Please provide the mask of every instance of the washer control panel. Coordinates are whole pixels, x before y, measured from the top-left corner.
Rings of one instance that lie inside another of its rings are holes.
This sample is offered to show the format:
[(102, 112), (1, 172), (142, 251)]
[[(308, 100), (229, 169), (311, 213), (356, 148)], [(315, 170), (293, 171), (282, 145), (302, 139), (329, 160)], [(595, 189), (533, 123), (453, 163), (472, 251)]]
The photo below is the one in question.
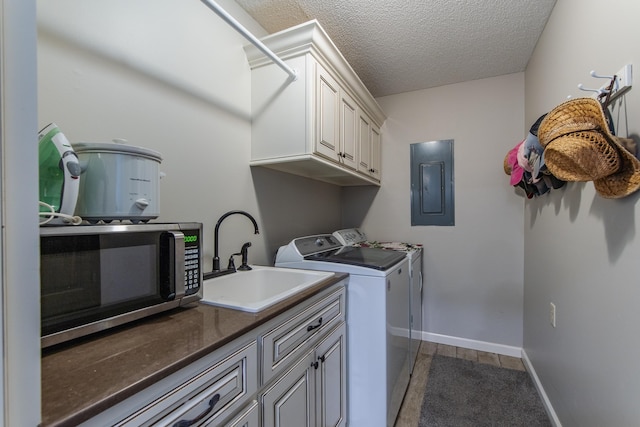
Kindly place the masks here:
[(330, 234), (322, 235), (311, 236), (295, 239), (295, 245), (299, 253), (304, 256), (339, 248), (343, 246), (334, 236)]
[(367, 241), (367, 237), (364, 232), (357, 228), (352, 228), (348, 229), (344, 229), (335, 231), (333, 235), (342, 245), (347, 246), (351, 246), (355, 244)]

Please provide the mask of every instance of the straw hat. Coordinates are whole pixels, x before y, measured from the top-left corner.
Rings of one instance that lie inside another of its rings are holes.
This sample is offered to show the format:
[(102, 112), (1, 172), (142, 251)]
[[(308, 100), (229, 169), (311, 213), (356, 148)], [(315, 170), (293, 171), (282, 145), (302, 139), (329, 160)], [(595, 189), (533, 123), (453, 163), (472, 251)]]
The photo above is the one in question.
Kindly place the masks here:
[(509, 153), (507, 153), (504, 158), (503, 162), (503, 166), (505, 174), (510, 175), (511, 175), (512, 168), (511, 167), (509, 163)]
[(619, 198), (624, 197), (640, 189), (640, 161), (630, 152), (625, 149), (618, 138), (610, 132), (603, 110), (599, 102), (592, 98), (576, 98), (561, 104), (548, 113), (540, 125), (538, 135), (539, 140), (544, 149), (545, 162), (550, 172), (559, 179), (566, 181), (593, 181), (597, 192), (602, 196), (608, 198)]

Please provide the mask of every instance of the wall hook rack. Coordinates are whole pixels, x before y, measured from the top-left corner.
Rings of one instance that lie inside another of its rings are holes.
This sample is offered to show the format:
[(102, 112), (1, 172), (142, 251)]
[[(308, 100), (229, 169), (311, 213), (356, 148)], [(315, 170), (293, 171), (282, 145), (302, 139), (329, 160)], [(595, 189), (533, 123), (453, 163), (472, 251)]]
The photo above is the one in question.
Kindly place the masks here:
[(595, 78), (600, 78), (610, 80), (597, 89), (586, 88), (582, 83), (578, 85), (578, 88), (583, 91), (594, 92), (594, 96), (606, 107), (613, 101), (631, 89), (632, 85), (632, 64), (627, 64), (622, 68), (613, 76), (607, 75), (600, 75), (594, 70), (590, 71), (590, 75)]

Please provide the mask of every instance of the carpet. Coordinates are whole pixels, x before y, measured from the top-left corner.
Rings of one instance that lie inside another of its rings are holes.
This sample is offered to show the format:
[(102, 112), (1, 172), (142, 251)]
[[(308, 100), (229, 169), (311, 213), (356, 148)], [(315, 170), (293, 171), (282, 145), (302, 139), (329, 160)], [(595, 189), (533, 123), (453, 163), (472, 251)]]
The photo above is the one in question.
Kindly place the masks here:
[(507, 369), (462, 359), (433, 355), (420, 416), (419, 427), (436, 427), (525, 426), (529, 427), (552, 426), (531, 378), (527, 372)]

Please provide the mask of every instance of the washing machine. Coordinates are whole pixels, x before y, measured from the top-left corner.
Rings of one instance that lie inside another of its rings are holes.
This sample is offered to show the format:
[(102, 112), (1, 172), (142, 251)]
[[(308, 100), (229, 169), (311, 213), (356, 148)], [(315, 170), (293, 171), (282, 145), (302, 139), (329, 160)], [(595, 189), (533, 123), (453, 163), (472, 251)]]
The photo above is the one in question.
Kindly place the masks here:
[(422, 245), (402, 242), (382, 242), (369, 239), (365, 233), (360, 228), (349, 228), (347, 229), (337, 230), (333, 234), (341, 245), (348, 246), (379, 248), (389, 250), (397, 251), (405, 253), (408, 259), (410, 271), (410, 289), (408, 293), (409, 307), (407, 313), (409, 320), (409, 329), (407, 333), (409, 349), (408, 370), (412, 375), (421, 341), (423, 316), (422, 309), (423, 287), (423, 278), (422, 265), (423, 249)]
[(409, 291), (409, 263), (405, 253), (373, 248), (342, 245), (331, 233), (294, 239), (288, 244), (279, 248), (274, 266), (281, 267), (348, 273), (347, 294), (347, 419), (349, 427), (393, 427), (409, 382), (409, 375), (406, 369), (409, 347), (398, 342), (398, 332), (408, 329), (407, 306), (407, 295)]

